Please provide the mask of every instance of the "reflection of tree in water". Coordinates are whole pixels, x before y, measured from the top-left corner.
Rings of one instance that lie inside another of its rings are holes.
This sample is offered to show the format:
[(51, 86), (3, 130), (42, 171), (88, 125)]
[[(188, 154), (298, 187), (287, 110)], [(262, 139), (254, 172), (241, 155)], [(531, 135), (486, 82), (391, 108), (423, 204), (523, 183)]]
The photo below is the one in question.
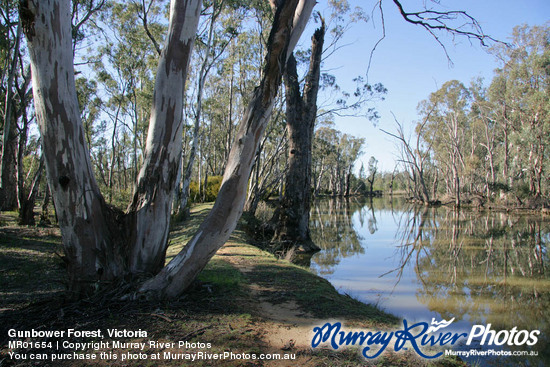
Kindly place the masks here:
[(544, 346), (548, 345), (548, 335), (550, 331), (550, 278), (546, 268), (549, 261), (547, 247), (550, 240), (550, 223), (538, 217), (512, 215), (505, 213), (479, 213), (462, 210), (430, 209), (422, 208), (403, 213), (399, 225), (398, 236), (401, 244), (399, 250), (402, 264), (396, 271), (401, 272), (412, 260), (420, 283), (417, 298), (431, 310), (440, 313), (443, 318), (467, 319), (473, 323), (491, 323), (493, 329), (512, 329), (515, 325), (519, 329), (542, 330), (537, 347), (543, 354)]
[[(334, 200), (317, 201), (311, 215), (311, 231), (315, 241), (323, 250), (312, 258), (320, 274), (332, 274), (342, 258), (365, 253), (361, 244), (366, 239), (359, 238), (353, 226), (352, 216), (358, 220), (357, 224), (373, 233), (378, 230), (377, 217), (390, 210), (397, 227), (395, 234), (396, 250), (395, 256), (400, 260), (400, 267), (390, 272), (399, 281), (407, 266), (412, 266), (419, 282), (417, 298), (431, 310), (437, 312), (445, 319), (464, 319), (474, 324), (492, 324), (492, 330), (511, 330), (514, 326), (521, 330), (540, 330), (539, 341), (535, 347), (540, 356), (526, 363), (536, 366), (542, 364), (550, 365), (550, 324), (550, 281), (548, 248), (550, 241), (550, 220), (535, 216), (488, 212), (457, 211), (446, 208), (431, 208), (407, 204), (402, 201), (389, 201), (385, 198), (365, 202)], [(518, 362), (525, 364), (525, 357), (517, 361), (507, 358), (508, 365)], [(527, 350), (525, 344), (517, 350)]]
[(406, 203), (402, 199), (385, 197), (373, 199), (361, 200), (354, 198), (347, 200), (335, 198), (324, 200), (319, 200), (314, 203), (310, 216), (310, 227), (312, 239), (323, 250), (312, 257), (312, 261), (317, 264), (317, 271), (322, 275), (332, 274), (342, 258), (348, 257), (357, 254), (363, 254), (365, 250), (362, 246), (360, 241), (364, 241), (353, 227), (352, 218), (356, 214), (361, 227), (366, 227), (371, 235), (378, 231), (376, 212), (388, 211), (390, 207), (392, 212), (401, 211)]
[(348, 200), (330, 199), (330, 200), (315, 201), (310, 220), (310, 228), (313, 241), (323, 250), (314, 255), (313, 261), (317, 264), (319, 273), (324, 275), (333, 273), (335, 266), (339, 263), (342, 258), (348, 257), (358, 253), (363, 254), (364, 250), (360, 242), (362, 239), (353, 227), (352, 218), (355, 213), (358, 213), (361, 224), (367, 220), (372, 229), (376, 228), (376, 224), (373, 210), (366, 211), (364, 203), (361, 203), (355, 200)]
[[(375, 233), (378, 229), (374, 207), (372, 197), (371, 197), (369, 201), (369, 205), (368, 206), (364, 206), (360, 211), (360, 222), (362, 227), (364, 224), (364, 220), (365, 216), (368, 217), (367, 222), (367, 227), (371, 235)], [(368, 214), (366, 213), (368, 210)]]

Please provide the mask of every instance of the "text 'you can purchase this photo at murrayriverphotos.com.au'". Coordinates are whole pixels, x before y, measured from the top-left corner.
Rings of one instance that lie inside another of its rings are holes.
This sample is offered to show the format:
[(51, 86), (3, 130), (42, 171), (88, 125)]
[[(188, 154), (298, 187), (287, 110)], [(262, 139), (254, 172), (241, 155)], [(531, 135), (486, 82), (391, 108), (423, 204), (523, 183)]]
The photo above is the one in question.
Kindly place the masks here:
[[(198, 341), (161, 341), (149, 339), (147, 331), (141, 330), (121, 330), (117, 329), (97, 330), (77, 330), (73, 329), (61, 330), (29, 330), (23, 331), (11, 329), (7, 332), (9, 337), (8, 348), (8, 356), (12, 361), (21, 362), (29, 362), (29, 366), (39, 361), (57, 362), (62, 361), (86, 361), (90, 362), (99, 361), (127, 362), (146, 361), (183, 361), (192, 362), (204, 360), (209, 361), (238, 360), (242, 361), (265, 360), (295, 360), (297, 355), (290, 353), (237, 353), (230, 351), (212, 352), (212, 344)], [(129, 338), (140, 341), (125, 341)], [(74, 341), (79, 339), (92, 341)], [(104, 342), (105, 336), (109, 339)]]

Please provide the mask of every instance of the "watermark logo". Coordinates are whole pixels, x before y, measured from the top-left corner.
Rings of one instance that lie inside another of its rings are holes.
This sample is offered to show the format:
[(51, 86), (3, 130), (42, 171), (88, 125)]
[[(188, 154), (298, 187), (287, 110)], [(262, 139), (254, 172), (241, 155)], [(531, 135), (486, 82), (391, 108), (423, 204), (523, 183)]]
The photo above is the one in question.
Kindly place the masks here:
[(335, 350), (345, 346), (355, 345), (363, 347), (362, 354), (365, 358), (372, 359), (381, 355), (389, 346), (393, 346), (394, 351), (406, 350), (410, 347), (420, 356), (427, 359), (433, 359), (442, 356), (445, 351), (433, 352), (426, 352), (430, 347), (452, 346), (461, 340), (466, 339), (466, 345), (470, 345), (474, 340), (481, 338), (480, 345), (515, 345), (520, 346), (526, 344), (530, 346), (536, 344), (538, 340), (539, 330), (528, 331), (524, 330), (518, 331), (516, 326), (511, 330), (503, 330), (499, 331), (491, 330), (491, 324), (483, 325), (474, 325), (469, 333), (448, 331), (442, 330), (453, 324), (454, 318), (449, 321), (445, 320), (437, 321), (433, 318), (431, 324), (422, 321), (411, 325), (404, 319), (402, 329), (391, 331), (344, 331), (340, 322), (332, 323), (328, 322), (321, 326), (313, 327), (313, 336), (311, 346), (315, 348), (326, 342)]
[(429, 327), (427, 331), (427, 333), (429, 333), (434, 332), (442, 328), (444, 328), (450, 325), (455, 319), (456, 318), (452, 318), (450, 321), (442, 320), (439, 322), (436, 321), (435, 318), (432, 318), (432, 326)]
[(520, 346), (525, 345), (531, 346), (535, 345), (538, 341), (539, 330), (531, 330), (533, 331), (522, 330), (518, 331), (516, 326), (510, 330), (501, 330), (499, 331), (491, 330), (491, 324), (485, 325), (474, 325), (470, 332), (466, 345), (470, 345), (475, 338), (481, 338), (480, 345), (495, 345), (500, 346), (504, 345), (515, 346)]

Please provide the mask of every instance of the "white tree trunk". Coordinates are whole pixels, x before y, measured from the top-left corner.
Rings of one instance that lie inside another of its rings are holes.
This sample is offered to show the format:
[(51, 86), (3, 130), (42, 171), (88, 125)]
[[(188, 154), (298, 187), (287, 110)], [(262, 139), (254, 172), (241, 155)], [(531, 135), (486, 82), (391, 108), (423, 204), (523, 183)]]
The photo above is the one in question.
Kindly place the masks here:
[[(74, 78), (70, 7), (70, 0), (30, 0), (21, 3), (21, 22), (28, 41), (31, 62), (35, 107), (42, 138), (48, 179), (57, 210), (68, 266), (71, 290), (80, 296), (94, 289), (103, 282), (117, 280), (128, 274), (159, 272), (164, 263), (169, 226), (172, 199), (181, 160), (183, 94), (189, 59), (200, 15), (201, 0), (171, 0), (169, 35), (159, 63), (153, 97), (153, 104), (143, 166), (140, 172), (133, 199), (125, 214), (107, 206), (94, 178), (79, 111)], [(254, 155), (266, 126), (281, 79), (288, 46), (291, 38), (299, 37), (299, 27), (293, 30), (293, 20), (298, 0), (287, 0), (277, 12), (269, 43), (262, 83), (256, 90), (244, 117), (231, 152), (218, 198), (211, 213), (190, 242), (175, 259), (156, 276), (142, 286), (141, 291), (150, 291), (165, 297), (175, 297), (187, 288), (217, 250), (229, 237), (241, 215)], [(303, 11), (294, 24), (302, 24), (301, 16), (310, 17)], [(299, 0), (306, 3), (315, 0)]]
[(31, 63), (35, 108), (42, 137), (49, 184), (55, 201), (67, 259), (71, 290), (79, 294), (87, 292), (100, 282), (114, 280), (128, 273), (157, 272), (163, 266), (169, 227), (170, 207), (181, 156), (183, 93), (189, 59), (200, 15), (201, 0), (173, 0), (171, 4), (169, 34), (158, 66), (144, 165), (139, 175), (135, 194), (126, 214), (113, 210), (106, 205), (94, 178), (79, 111), (74, 78), (70, 6), (70, 0), (35, 0), (22, 2), (21, 21), (28, 40)]
[(190, 57), (198, 24), (202, 0), (173, 0), (171, 4), (169, 33), (158, 66), (153, 97), (153, 103), (145, 152), (144, 164), (140, 172), (133, 200), (128, 209), (132, 224), (131, 229), (130, 269), (132, 273), (157, 273), (164, 265), (170, 221), (172, 199), (180, 167), (182, 146), (184, 89)]
[[(301, 19), (294, 19), (298, 0), (287, 0), (277, 11), (268, 43), (268, 49), (261, 84), (256, 88), (250, 103), (246, 109), (230, 153), (220, 190), (214, 206), (206, 220), (201, 225), (198, 231), (190, 241), (174, 259), (156, 276), (145, 283), (141, 288), (141, 292), (151, 292), (162, 298), (175, 298), (187, 288), (216, 252), (227, 240), (234, 229), (242, 213), (246, 197), (247, 185), (256, 153), (270, 116), (276, 95), (281, 83), (284, 62), (287, 58), (287, 54), (292, 51), (288, 46), (292, 38), (299, 37), (302, 29), (293, 29), (293, 24), (301, 24)], [(311, 13), (302, 12), (300, 16), (309, 18)], [(315, 0), (300, 0), (307, 2), (315, 2)]]
[(35, 1), (21, 2), (21, 20), (28, 42), (31, 62), (34, 102), (39, 127), (42, 137), (47, 176), (57, 211), (68, 267), (70, 289), (79, 294), (86, 291), (87, 287), (101, 278), (108, 279), (118, 277), (122, 270), (117, 261), (104, 262), (100, 254), (107, 252), (104, 256), (118, 257), (113, 254), (112, 239), (109, 234), (104, 202), (94, 178), (79, 111), (74, 78), (71, 26), (70, 1)]

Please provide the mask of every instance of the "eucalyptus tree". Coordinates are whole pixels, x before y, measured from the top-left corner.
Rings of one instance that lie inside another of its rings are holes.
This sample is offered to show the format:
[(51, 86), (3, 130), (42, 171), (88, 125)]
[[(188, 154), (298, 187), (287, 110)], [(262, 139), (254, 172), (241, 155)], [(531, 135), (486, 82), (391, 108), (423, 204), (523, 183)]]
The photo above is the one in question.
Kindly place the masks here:
[(470, 132), (469, 119), (467, 118), (470, 101), (470, 94), (466, 87), (460, 82), (454, 80), (445, 83), (439, 90), (431, 94), (429, 99), (420, 104), (421, 114), (427, 122), (422, 138), (431, 146), (434, 152), (434, 158), (447, 168), (444, 177), (448, 187), (453, 189), (448, 191), (453, 193), (456, 207), (460, 207), (462, 186), (461, 179), (465, 176), (466, 162), (466, 152), (469, 141), (468, 136)]
[(337, 156), (337, 149), (340, 132), (332, 127), (332, 124), (326, 122), (315, 131), (315, 137), (313, 147), (313, 160), (312, 164), (314, 181), (313, 184), (314, 188), (313, 192), (314, 196), (318, 196), (322, 191), (326, 193), (330, 190), (326, 182), (327, 174), (331, 174), (332, 169), (336, 168)]
[(548, 168), (548, 154), (550, 110), (549, 104), (550, 80), (548, 69), (550, 62), (550, 27), (546, 26), (523, 27), (515, 27), (512, 37), (512, 47), (496, 46), (494, 51), (503, 66), (498, 70), (491, 86), (491, 98), (498, 108), (498, 116), (496, 120), (505, 135), (503, 175), (509, 183), (525, 180), (531, 195), (539, 196), (543, 194), (545, 174)]
[[(189, 119), (199, 132), (197, 136), (197, 163), (193, 169), (193, 177), (203, 196), (210, 175), (222, 175), (232, 145), (239, 113), (249, 101), (249, 92), (259, 81), (262, 68), (262, 59), (267, 42), (269, 24), (272, 20), (268, 5), (261, 2), (251, 1), (226, 1), (216, 23), (212, 24), (210, 11), (205, 12), (205, 35), (201, 37), (204, 41), (192, 66), (196, 71), (197, 86), (202, 79), (204, 84), (202, 88), (189, 88), (190, 99), (197, 101), (198, 95), (203, 94), (200, 112), (196, 101), (187, 105)], [(264, 178), (263, 174), (270, 171), (266, 166), (272, 167), (277, 166), (280, 159), (277, 148), (284, 139), (284, 129), (280, 130), (280, 113), (276, 103), (267, 131), (257, 152), (248, 191), (246, 210), (251, 210), (254, 206), (248, 205), (254, 202), (266, 192), (271, 184), (278, 180), (269, 175)], [(208, 30), (213, 24), (215, 28), (208, 67), (204, 69), (204, 58), (208, 37)], [(201, 116), (200, 129), (196, 117), (198, 112)], [(209, 72), (206, 78), (201, 78), (203, 71)], [(259, 180), (255, 179), (261, 171), (263, 173)], [(187, 136), (193, 142), (193, 133)], [(188, 147), (192, 153), (192, 143)], [(188, 174), (192, 173), (189, 164)]]
[[(280, 195), (283, 188), (284, 176), (287, 169), (287, 161), (286, 152), (288, 148), (288, 137), (284, 110), (286, 101), (284, 93), (280, 93), (277, 98), (273, 107), (273, 112), (260, 146), (256, 154), (248, 189), (245, 211), (250, 215), (254, 215), (260, 201), (265, 200), (272, 196)], [(258, 60), (258, 56), (266, 47), (266, 30), (273, 15), (272, 10), (266, 3), (255, 11), (255, 17), (257, 21), (254, 28), (245, 37), (240, 39), (238, 53), (245, 55), (246, 63), (237, 62), (240, 78), (239, 85), (244, 80), (244, 87), (258, 78), (262, 60)], [(247, 97), (242, 95), (241, 100), (245, 101)], [(242, 91), (242, 86), (237, 89)]]
[[(461, 194), (465, 192), (469, 196), (492, 200), (504, 199), (505, 203), (532, 206), (544, 205), (544, 200), (530, 200), (544, 197), (548, 190), (545, 180), (548, 167), (548, 122), (549, 118), (548, 97), (549, 89), (548, 75), (550, 32), (547, 27), (520, 27), (515, 29), (511, 46), (499, 45), (493, 49), (502, 64), (502, 68), (497, 70), (489, 88), (484, 88), (481, 80), (474, 80), (469, 88), (457, 81), (449, 81), (419, 106), (424, 122), (417, 126), (416, 139), (421, 139), (431, 152), (426, 157), (444, 183), (446, 193), (452, 195), (458, 207), (461, 202)], [(408, 165), (420, 167), (418, 159), (413, 159), (422, 149), (416, 149), (407, 154)], [(394, 135), (407, 147), (403, 134)], [(410, 176), (416, 184), (416, 175)]]
[(3, 117), (2, 122), (3, 137), (0, 167), (0, 210), (12, 210), (17, 209), (19, 213), (19, 223), (25, 225), (34, 224), (34, 215), (33, 211), (41, 178), (42, 164), (29, 165), (28, 161), (33, 157), (38, 163), (40, 155), (40, 144), (31, 132), (31, 128), (34, 122), (34, 113), (31, 102), (32, 91), (30, 87), (31, 81), (30, 70), (28, 62), (25, 41), (22, 35), (22, 26), (17, 11), (17, 3), (13, 1), (5, 1), (0, 11), (0, 25), (3, 35), (3, 41), (0, 45), (0, 59), (3, 67), (0, 73)]
[(352, 171), (356, 161), (362, 154), (362, 148), (365, 143), (365, 139), (356, 137), (344, 133), (341, 140), (340, 146), (342, 165), (342, 171), (339, 176), (343, 178), (344, 182), (342, 189), (339, 193), (339, 196), (349, 197), (351, 192), (351, 179), (353, 174)]
[(373, 194), (373, 187), (377, 172), (378, 172), (378, 160), (373, 156), (372, 155), (369, 159), (368, 164), (368, 174), (367, 181), (369, 182), (369, 186), (370, 186), (369, 190), (371, 197)]
[(356, 161), (360, 157), (362, 147), (365, 142), (364, 138), (358, 138), (347, 134), (343, 134), (332, 126), (333, 124), (325, 122), (315, 132), (313, 163), (314, 191), (316, 195), (323, 193), (342, 197), (350, 194), (351, 190), (351, 182), (352, 170)]
[(422, 121), (418, 123), (415, 130), (416, 136), (415, 141), (411, 141), (411, 138), (407, 136), (401, 123), (395, 119), (396, 125), (396, 132), (381, 131), (397, 140), (397, 145), (399, 152), (399, 161), (403, 166), (408, 175), (409, 179), (412, 183), (412, 192), (414, 199), (418, 200), (426, 204), (430, 203), (430, 195), (427, 183), (427, 168), (429, 159), (432, 154), (432, 143), (423, 141), (422, 137), (424, 136), (427, 123), (432, 111), (424, 110), (425, 115)]
[[(81, 108), (87, 133), (95, 132), (103, 135), (101, 139), (107, 142), (106, 146), (90, 144), (91, 155), (106, 161), (97, 163), (101, 177), (105, 176), (101, 186), (108, 194), (108, 202), (112, 203), (115, 195), (129, 197), (131, 188), (130, 181), (135, 181), (144, 154), (146, 133), (154, 83), (154, 72), (159, 51), (157, 42), (162, 42), (163, 33), (166, 27), (161, 18), (165, 7), (164, 1), (135, 2), (108, 1), (102, 10), (93, 18), (98, 40), (91, 45), (85, 59), (87, 65), (91, 66), (92, 72), (84, 69), (82, 74), (92, 74), (87, 78), (81, 76), (77, 82), (79, 98), (93, 98), (88, 101), (82, 101)], [(93, 127), (98, 118), (105, 121), (104, 126)], [(80, 94), (91, 93), (88, 97)]]
[(491, 198), (495, 192), (499, 175), (499, 164), (498, 159), (499, 147), (502, 143), (501, 138), (503, 134), (498, 128), (497, 122), (498, 111), (498, 107), (489, 100), (487, 88), (483, 87), (481, 78), (473, 81), (469, 89), (472, 96), (471, 119), (480, 126), (473, 134), (478, 135), (479, 144), (483, 149), (483, 153), (480, 154), (480, 161), (486, 163), (481, 167), (480, 171), (485, 173), (485, 185), (484, 189), (487, 198)]
[[(320, 89), (329, 86), (333, 89), (338, 89), (333, 76), (322, 72), (322, 61), (334, 53), (340, 46), (340, 42), (348, 29), (355, 23), (368, 20), (360, 7), (352, 10), (348, 0), (328, 1), (331, 13), (326, 25), (323, 17), (318, 13), (315, 18), (320, 24), (312, 36), (310, 49), (306, 52), (298, 52), (296, 58), (294, 54), (288, 59), (285, 75), (286, 118), (289, 141), (287, 162), (288, 166), (285, 177), (283, 194), (274, 216), (276, 227), (274, 239), (276, 249), (286, 251), (293, 248), (303, 252), (312, 252), (320, 250), (311, 240), (309, 228), (309, 220), (312, 196), (312, 157), (315, 123), (320, 114), (318, 110), (318, 94)], [(333, 114), (353, 110), (356, 116), (373, 95), (372, 87), (368, 83), (364, 83), (354, 91), (354, 102), (348, 103), (351, 95), (347, 93), (336, 102), (337, 106), (321, 112), (323, 114)], [(297, 58), (304, 62), (309, 54), (307, 70), (303, 77), (299, 77)], [(376, 114), (373, 109), (368, 109), (369, 118), (375, 118)], [(325, 47), (325, 34), (330, 36)], [(356, 82), (363, 82), (362, 78), (356, 78)], [(349, 179), (347, 186), (349, 191)]]
[[(34, 216), (34, 208), (40, 185), (44, 162), (41, 151), (40, 142), (31, 131), (35, 120), (32, 104), (31, 74), (25, 42), (22, 36), (22, 26), (17, 9), (18, 2), (9, 0), (3, 2), (0, 8), (0, 26), (3, 34), (0, 46), (0, 58), (4, 67), (1, 74), (4, 107), (3, 124), (3, 136), (0, 185), (0, 210), (11, 209), (18, 209), (19, 215), (19, 223), (23, 225), (31, 225), (35, 223)], [(73, 52), (85, 33), (86, 24), (90, 16), (101, 8), (105, 0), (80, 1), (76, 0), (72, 3), (71, 19), (72, 26)], [(34, 163), (29, 166), (28, 159)]]
[(281, 186), (287, 169), (286, 152), (288, 148), (288, 136), (286, 133), (286, 122), (284, 118), (284, 109), (285, 97), (278, 97), (274, 107), (274, 112), (270, 121), (255, 158), (251, 179), (249, 183), (247, 198), (245, 205), (245, 210), (249, 215), (254, 215), (261, 200), (265, 200), (277, 193), (277, 189)]
[(17, 130), (18, 109), (16, 105), (16, 85), (19, 81), (21, 62), (21, 46), (22, 30), (16, 13), (16, 1), (4, 1), (0, 11), (0, 27), (2, 34), (0, 46), (0, 60), (2, 67), (0, 73), (2, 105), (2, 144), (0, 166), (0, 210), (13, 210), (17, 208), (17, 184), (16, 173), (17, 167), (16, 156), (18, 135)]
[(210, 107), (207, 112), (210, 116), (209, 120), (218, 122), (219, 132), (218, 140), (220, 157), (220, 168), (223, 173), (235, 133), (235, 126), (241, 111), (248, 103), (250, 98), (249, 93), (260, 81), (264, 53), (266, 47), (265, 43), (268, 36), (269, 23), (265, 12), (269, 9), (262, 2), (260, 7), (255, 3), (248, 11), (247, 21), (256, 20), (251, 27), (241, 27), (237, 36), (232, 39), (227, 49), (227, 56), (221, 60), (216, 75), (209, 79), (210, 90), (209, 99)]
[(29, 1), (22, 4), (22, 24), (29, 46), (33, 80), (34, 102), (42, 138), (48, 180), (56, 206), (68, 265), (70, 290), (80, 297), (96, 287), (139, 274), (156, 274), (142, 285), (140, 290), (161, 297), (177, 297), (187, 288), (217, 250), (229, 237), (241, 215), (254, 156), (260, 142), (282, 79), (281, 59), (286, 62), (288, 50), (292, 51), (309, 18), (312, 7), (311, 1), (288, 0), (281, 3), (276, 12), (267, 45), (267, 51), (261, 82), (255, 90), (245, 111), (228, 160), (220, 192), (212, 210), (188, 244), (169, 264), (164, 267), (172, 199), (181, 162), (184, 84), (199, 19), (201, 2), (197, 0), (175, 0), (171, 1), (168, 34), (158, 63), (144, 162), (137, 179), (134, 195), (125, 213), (106, 205), (93, 174), (80, 115), (75, 85), (70, 20), (70, 1)]
[[(311, 158), (313, 134), (316, 113), (311, 112), (317, 110), (317, 94), (319, 85), (325, 27), (324, 22), (321, 18), (322, 25), (316, 32), (313, 39), (308, 71), (304, 79), (304, 89), (301, 96), (298, 74), (292, 71), (296, 70), (294, 58), (290, 58), (285, 77), (287, 101), (287, 122), (289, 134), (289, 164), (285, 182), (285, 189), (280, 206), (275, 214), (278, 222), (274, 238), (277, 247), (289, 248), (294, 246), (302, 251), (314, 251), (319, 248), (312, 243), (309, 234), (309, 217), (311, 194)], [(423, 27), (445, 48), (435, 32), (444, 31), (453, 34), (477, 39), (482, 43), (491, 38), (484, 35), (476, 20), (463, 11), (434, 11), (427, 7), (422, 11), (408, 12), (398, 0), (392, 0), (405, 21)], [(340, 98), (330, 113), (346, 115), (351, 109), (356, 116), (357, 110), (363, 108), (365, 103), (371, 99), (374, 89), (378, 94), (386, 91), (380, 84), (374, 87), (364, 82), (362, 76), (354, 80), (363, 86), (354, 91), (353, 95), (358, 100), (350, 104), (346, 100), (351, 94), (344, 93), (345, 98)], [(328, 48), (330, 54), (339, 49), (337, 45), (349, 24), (344, 21), (344, 17), (351, 10), (347, 0), (335, 0), (328, 3), (334, 10), (332, 20), (335, 20), (335, 26), (329, 30), (334, 37)], [(348, 171), (343, 182), (339, 175), (338, 190), (341, 195), (349, 195), (351, 168), (347, 166)], [(360, 9), (350, 14), (353, 21), (368, 19)], [(381, 19), (384, 23), (382, 4), (383, 0), (378, 0), (374, 6), (380, 9)], [(371, 119), (378, 116), (373, 108), (368, 108), (367, 113)], [(322, 77), (334, 85), (334, 78), (326, 74)], [(457, 20), (467, 22), (453, 27), (450, 23)], [(468, 30), (466, 26), (471, 26), (472, 30)], [(337, 175), (341, 172), (337, 167)]]
[[(18, 162), (17, 173), (17, 192), (19, 225), (35, 225), (34, 210), (35, 204), (38, 194), (44, 170), (44, 159), (39, 146), (40, 142), (36, 139), (30, 145), (26, 141), (20, 140), (17, 155)], [(29, 129), (29, 121), (25, 118), (23, 129)], [(24, 162), (30, 160), (30, 164), (25, 167)], [(26, 130), (25, 135), (29, 132)]]
[[(181, 192), (179, 200), (179, 213), (183, 213), (187, 204), (189, 188), (196, 154), (198, 149), (201, 118), (203, 111), (203, 99), (205, 86), (209, 73), (223, 55), (230, 42), (238, 33), (239, 26), (243, 19), (243, 12), (238, 2), (222, 0), (208, 1), (204, 4), (207, 16), (204, 34), (199, 35), (198, 50), (201, 56), (197, 72), (197, 84), (195, 90), (196, 103), (192, 106), (193, 124), (193, 131), (191, 141), (191, 145), (185, 170), (183, 171)], [(206, 174), (204, 181), (206, 185), (208, 175)]]
[[(203, 182), (200, 187), (204, 187), (210, 175), (222, 175), (235, 132), (235, 124), (239, 112), (249, 100), (247, 93), (258, 83), (262, 67), (262, 56), (266, 47), (269, 24), (273, 17), (267, 4), (253, 1), (247, 2), (238, 1), (232, 6), (226, 6), (227, 10), (222, 14), (218, 27), (221, 31), (217, 38), (223, 41), (226, 28), (231, 27), (237, 35), (228, 38), (224, 54), (215, 61), (204, 86), (204, 100), (202, 104), (202, 113), (199, 159), (194, 176)], [(278, 97), (273, 108), (273, 113), (256, 154), (248, 189), (245, 210), (250, 213), (254, 212), (259, 201), (274, 190), (281, 181), (285, 158), (281, 153), (286, 146), (284, 119), (280, 102), (285, 99)], [(196, 102), (190, 106), (190, 116), (195, 114)], [(196, 87), (193, 93), (198, 92)]]
[(289, 54), (295, 46), (309, 19), (314, 3), (307, 1), (285, 1), (280, 3), (277, 9), (267, 44), (267, 51), (260, 86), (255, 89), (249, 104), (245, 111), (231, 150), (218, 197), (212, 210), (188, 245), (156, 276), (143, 285), (142, 291), (151, 291), (169, 296), (175, 295), (185, 289), (214, 254), (216, 250), (222, 246), (234, 229), (241, 214), (246, 197), (246, 190), (254, 158), (269, 119), (282, 77), (281, 61), (286, 62)]
[(285, 177), (285, 190), (277, 212), (278, 216), (277, 225), (274, 239), (279, 250), (287, 250), (291, 248), (295, 248), (303, 252), (313, 252), (321, 249), (312, 242), (309, 230), (309, 214), (311, 206), (311, 160), (314, 128), (317, 115), (317, 96), (319, 89), (319, 83), (325, 31), (325, 21), (321, 19), (321, 25), (315, 32), (312, 38), (312, 48), (308, 71), (305, 78), (303, 91), (300, 91), (296, 59), (292, 53), (288, 59), (284, 76), (285, 81), (286, 113), (287, 129), (289, 137), (289, 145), (288, 168)]

